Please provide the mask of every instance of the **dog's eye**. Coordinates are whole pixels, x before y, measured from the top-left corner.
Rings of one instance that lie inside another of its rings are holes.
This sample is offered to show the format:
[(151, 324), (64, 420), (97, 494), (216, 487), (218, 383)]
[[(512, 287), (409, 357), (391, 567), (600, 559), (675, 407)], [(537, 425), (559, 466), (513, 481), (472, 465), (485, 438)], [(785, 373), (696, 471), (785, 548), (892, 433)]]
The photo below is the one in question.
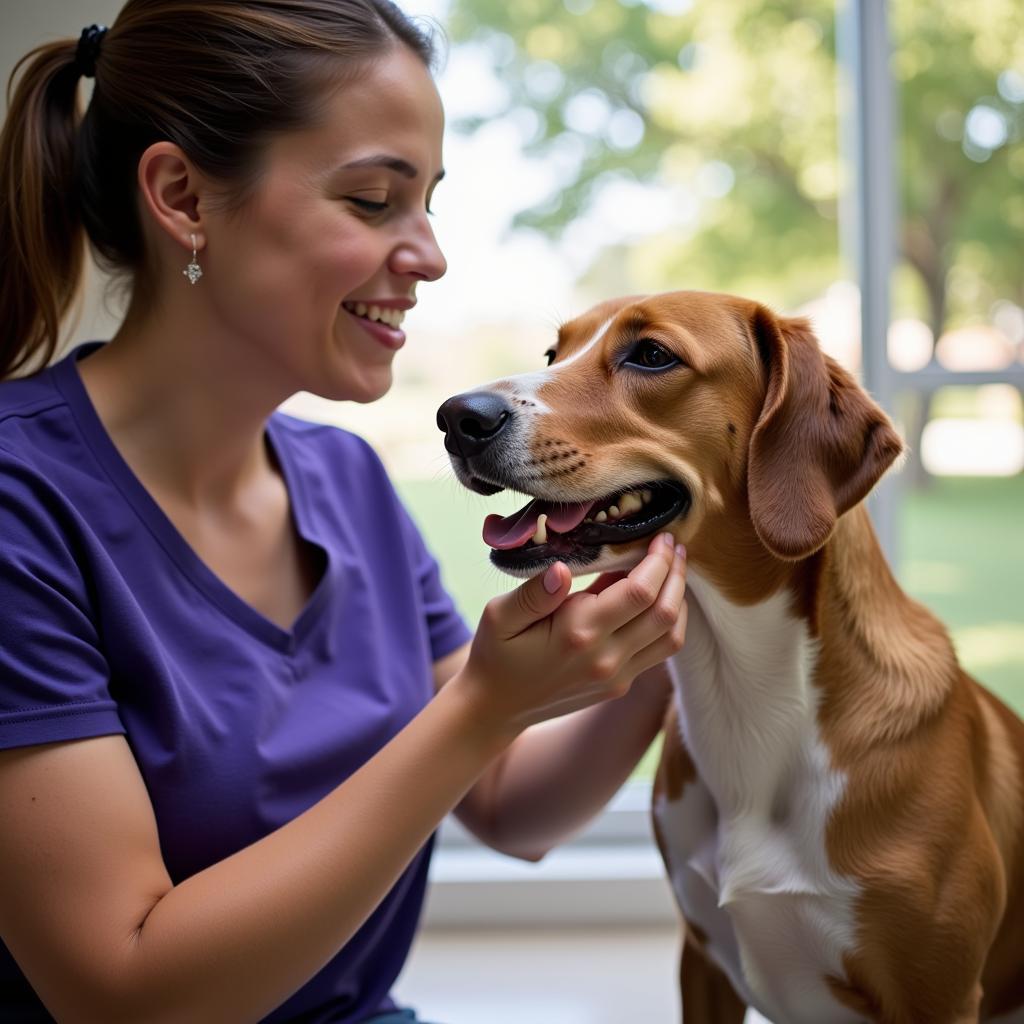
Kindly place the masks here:
[(665, 369), (679, 364), (680, 360), (673, 354), (654, 341), (648, 338), (644, 338), (637, 341), (630, 351), (624, 363), (644, 369), (653, 370)]
[(553, 363), (555, 359), (556, 353), (554, 349), (548, 349), (544, 354), (547, 361), (547, 365), (549, 366)]

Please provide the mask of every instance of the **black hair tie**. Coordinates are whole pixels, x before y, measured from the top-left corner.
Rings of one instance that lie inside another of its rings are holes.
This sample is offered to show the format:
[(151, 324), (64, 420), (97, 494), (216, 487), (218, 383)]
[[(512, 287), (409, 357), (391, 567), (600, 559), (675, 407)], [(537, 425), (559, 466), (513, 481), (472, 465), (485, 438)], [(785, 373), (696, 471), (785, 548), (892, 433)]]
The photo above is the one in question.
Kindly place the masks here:
[(93, 24), (83, 29), (76, 49), (75, 62), (81, 75), (88, 78), (95, 77), (96, 69), (96, 61), (99, 55), (101, 43), (108, 30), (106, 26)]

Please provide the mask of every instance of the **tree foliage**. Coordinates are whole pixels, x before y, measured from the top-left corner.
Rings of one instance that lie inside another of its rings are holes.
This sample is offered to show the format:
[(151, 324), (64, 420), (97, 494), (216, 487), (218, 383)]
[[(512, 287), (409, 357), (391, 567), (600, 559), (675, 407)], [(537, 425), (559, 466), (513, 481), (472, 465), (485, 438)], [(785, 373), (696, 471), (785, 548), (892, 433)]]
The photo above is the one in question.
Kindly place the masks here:
[[(572, 222), (597, 210), (598, 197), (616, 183), (633, 181), (658, 185), (666, 202), (663, 228), (606, 253), (591, 267), (591, 276), (612, 288), (703, 287), (740, 291), (754, 288), (774, 301), (793, 303), (811, 297), (839, 273), (839, 207), (844, 191), (837, 80), (835, 3), (820, 0), (453, 0), (448, 28), (455, 42), (485, 46), (505, 88), (506, 101), (496, 116), (511, 116), (527, 130), (526, 153), (556, 155), (565, 175), (553, 194), (516, 222), (558, 237)], [(894, 0), (890, 14), (895, 46), (893, 64), (898, 86), (898, 153), (902, 186), (901, 249), (919, 281), (917, 312), (939, 329), (951, 318), (963, 318), (1000, 295), (1024, 304), (1024, 11), (1020, 0)], [(960, 285), (950, 293), (951, 269)]]

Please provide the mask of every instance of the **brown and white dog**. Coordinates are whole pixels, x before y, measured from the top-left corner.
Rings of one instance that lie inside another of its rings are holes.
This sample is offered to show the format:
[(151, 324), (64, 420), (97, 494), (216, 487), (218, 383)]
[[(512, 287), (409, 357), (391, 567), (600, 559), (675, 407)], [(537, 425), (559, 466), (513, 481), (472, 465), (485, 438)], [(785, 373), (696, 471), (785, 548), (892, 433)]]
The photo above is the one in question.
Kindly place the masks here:
[(578, 573), (628, 569), (638, 562), (653, 531), (669, 529), (688, 549), (689, 622), (686, 646), (671, 664), (676, 689), (654, 796), (655, 832), (687, 927), (681, 968), (685, 1024), (740, 1024), (749, 1005), (777, 1024), (936, 1024), (999, 1020), (1024, 1022), (1024, 723), (960, 669), (944, 627), (900, 589), (883, 559), (862, 500), (903, 449), (888, 419), (847, 372), (821, 352), (806, 320), (778, 317), (753, 301), (716, 294), (680, 292), (606, 302), (561, 327), (546, 370), (508, 378), (446, 401), (438, 415), (458, 478), (476, 492), (519, 491), (536, 498), (514, 517), (489, 516), (484, 529), (494, 564), (515, 575), (530, 576), (557, 559)]

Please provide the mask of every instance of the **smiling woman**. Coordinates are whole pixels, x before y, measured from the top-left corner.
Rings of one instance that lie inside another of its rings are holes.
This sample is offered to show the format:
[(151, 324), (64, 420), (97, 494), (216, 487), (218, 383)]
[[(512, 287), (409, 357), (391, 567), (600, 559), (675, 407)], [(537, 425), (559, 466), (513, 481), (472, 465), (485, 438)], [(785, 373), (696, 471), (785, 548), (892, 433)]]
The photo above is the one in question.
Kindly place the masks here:
[[(597, 812), (630, 772), (660, 727), (668, 688), (658, 666), (683, 643), (684, 558), (668, 544), (653, 545), (630, 577), (573, 597), (563, 564), (490, 602), (473, 640), (442, 584), (439, 569), (369, 444), (348, 432), (295, 420), (277, 407), (301, 388), (328, 399), (371, 402), (386, 394), (417, 290), (447, 270), (427, 213), (442, 170), (443, 110), (431, 77), (432, 41), (386, 0), (129, 0), (113, 25), (36, 48), (18, 66), (0, 154), (0, 709), (0, 1018), (37, 1022), (89, 1020), (316, 1022), (342, 1024), (415, 1020), (389, 993), (409, 951), (421, 911), (434, 830), (450, 810), (496, 850), (535, 860)], [(80, 283), (85, 244), (127, 284), (129, 309), (111, 340), (84, 343), (53, 364), (64, 318)], [(86, 114), (77, 109), (81, 76), (96, 78)]]

